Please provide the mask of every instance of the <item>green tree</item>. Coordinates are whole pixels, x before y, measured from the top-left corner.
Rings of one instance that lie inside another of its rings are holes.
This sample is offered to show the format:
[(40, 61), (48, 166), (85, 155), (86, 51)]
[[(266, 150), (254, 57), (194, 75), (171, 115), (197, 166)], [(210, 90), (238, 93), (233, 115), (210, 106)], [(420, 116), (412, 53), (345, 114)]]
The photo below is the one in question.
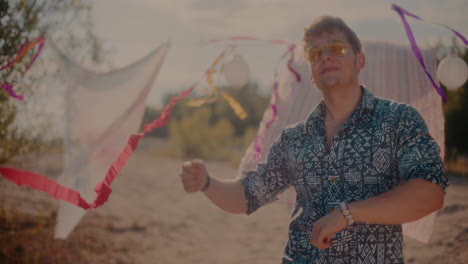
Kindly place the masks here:
[[(0, 67), (4, 66), (16, 56), (22, 44), (27, 40), (33, 40), (38, 37), (51, 37), (66, 52), (76, 58), (80, 58), (82, 62), (86, 61), (96, 63), (101, 61), (101, 47), (98, 40), (92, 31), (91, 9), (90, 1), (64, 0), (59, 1), (51, 0), (0, 0)], [(0, 164), (4, 163), (17, 154), (32, 150), (40, 140), (38, 135), (47, 133), (46, 128), (46, 118), (38, 111), (30, 111), (27, 118), (31, 120), (44, 119), (44, 124), (39, 127), (21, 128), (18, 124), (18, 114), (21, 108), (21, 118), (25, 118), (24, 111), (28, 102), (19, 104), (16, 100), (11, 98), (5, 91), (0, 90)], [(36, 61), (34, 67), (25, 75), (25, 67), (31, 61), (33, 54), (31, 50), (23, 58), (8, 69), (0, 71), (0, 84), (7, 82), (14, 85), (15, 93), (24, 94), (26, 101), (32, 96), (43, 83), (41, 81), (45, 75), (53, 75), (50, 71), (54, 71), (46, 62), (43, 55)], [(42, 106), (35, 106), (36, 110)], [(25, 124), (29, 120), (22, 120)]]
[(182, 156), (186, 158), (198, 158), (221, 159), (225, 159), (229, 157), (229, 152), (234, 143), (234, 129), (231, 123), (226, 119), (221, 119), (213, 124), (209, 123), (213, 112), (209, 108), (205, 106), (187, 115), (183, 118), (179, 120), (171, 120), (169, 126), (169, 138), (172, 143), (179, 147)]
[(235, 128), (235, 135), (239, 137), (244, 135), (246, 130), (250, 127), (258, 127), (261, 120), (270, 100), (269, 96), (261, 96), (259, 92), (259, 86), (255, 83), (251, 83), (240, 89), (234, 89), (230, 87), (223, 87), (221, 89), (233, 97), (240, 103), (248, 115), (246, 119), (242, 120), (237, 117), (235, 113), (224, 99), (220, 98), (216, 103), (212, 105), (214, 114), (214, 119), (216, 120), (220, 118), (227, 118)]
[[(164, 150), (157, 151), (159, 154), (187, 158), (196, 158), (226, 160), (231, 161), (234, 165), (239, 162), (247, 146), (251, 143), (255, 136), (259, 125), (269, 101), (269, 97), (260, 95), (258, 85), (254, 83), (246, 86), (240, 89), (233, 89), (229, 87), (221, 87), (220, 90), (227, 93), (238, 101), (247, 113), (248, 117), (243, 120), (239, 119), (227, 102), (221, 96), (215, 101), (197, 108), (189, 107), (187, 104), (191, 98), (185, 98), (179, 101), (173, 108), (167, 129), (160, 128), (158, 133), (151, 134), (160, 137), (167, 137), (169, 141), (169, 146)], [(160, 111), (152, 108), (147, 108), (143, 120), (143, 124), (148, 123), (159, 117)], [(166, 94), (164, 101), (169, 102), (172, 97), (177, 94)]]
[[(251, 83), (240, 89), (233, 89), (229, 87), (221, 87), (220, 90), (226, 92), (238, 101), (249, 116), (243, 120), (239, 119), (226, 101), (221, 97), (213, 103), (205, 105), (204, 107), (208, 107), (211, 111), (209, 123), (214, 124), (222, 119), (226, 119), (233, 125), (236, 137), (240, 137), (244, 135), (247, 129), (257, 128), (263, 116), (263, 114), (269, 102), (269, 96), (260, 95), (258, 83)], [(172, 110), (170, 120), (181, 120), (189, 113), (193, 111), (197, 111), (197, 108), (187, 106), (187, 103), (190, 98), (184, 98), (177, 103)], [(148, 123), (159, 117), (160, 113), (160, 110), (149, 107), (146, 109), (142, 124)], [(169, 136), (167, 128), (163, 127), (150, 132), (149, 136), (161, 137), (165, 138)], [(173, 96), (178, 95), (175, 93), (169, 93), (164, 96), (164, 101), (165, 106)]]

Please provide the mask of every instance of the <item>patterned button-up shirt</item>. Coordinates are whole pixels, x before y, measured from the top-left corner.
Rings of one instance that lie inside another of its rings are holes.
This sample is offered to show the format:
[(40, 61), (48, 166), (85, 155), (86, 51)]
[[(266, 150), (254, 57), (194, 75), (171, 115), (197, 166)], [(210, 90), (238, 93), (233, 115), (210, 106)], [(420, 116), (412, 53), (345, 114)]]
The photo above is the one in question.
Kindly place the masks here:
[(337, 208), (340, 202), (348, 203), (373, 197), (393, 189), (401, 183), (410, 179), (421, 178), (438, 184), (445, 190), (449, 180), (444, 173), (443, 163), (436, 143), (429, 134), (423, 119), (413, 107), (392, 101), (374, 97), (366, 88), (362, 88), (363, 94), (359, 105), (328, 145), (326, 141), (324, 122), (325, 105), (322, 101), (313, 111), (307, 119), (294, 127), (285, 129), (270, 149), (266, 162), (258, 165), (256, 171), (246, 173), (246, 177), (241, 180), (247, 199), (248, 215), (261, 206), (276, 200), (276, 196), (290, 186), (295, 188), (297, 196), (289, 228), (289, 238), (284, 251), (283, 263), (355, 263), (366, 264), (403, 263), (402, 242), (402, 225), (384, 225), (357, 222), (334, 235), (332, 248), (321, 250), (310, 244), (310, 235), (315, 221)]

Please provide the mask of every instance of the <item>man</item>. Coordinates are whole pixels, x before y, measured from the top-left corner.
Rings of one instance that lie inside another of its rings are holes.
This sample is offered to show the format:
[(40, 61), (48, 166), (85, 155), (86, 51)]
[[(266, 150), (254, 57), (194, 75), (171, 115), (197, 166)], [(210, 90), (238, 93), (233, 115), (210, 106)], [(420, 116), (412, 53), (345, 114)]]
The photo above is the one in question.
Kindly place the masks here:
[(274, 200), (277, 195), (292, 185), (296, 190), (297, 198), (289, 228), (289, 239), (284, 251), (283, 263), (403, 263), (401, 224), (418, 219), (442, 208), (445, 189), (449, 180), (444, 174), (438, 146), (429, 134), (421, 116), (410, 106), (375, 97), (358, 83), (359, 72), (365, 65), (365, 57), (361, 49), (361, 44), (355, 33), (339, 18), (324, 16), (316, 19), (304, 32), (303, 40), (305, 55), (309, 63), (312, 79), (323, 94), (324, 100), (316, 107), (305, 121), (292, 128), (285, 129), (270, 149), (266, 162), (258, 165), (256, 171), (246, 172), (246, 177), (240, 180), (220, 180), (209, 176), (206, 168), (201, 161), (184, 162), (181, 175), (182, 182), (187, 192), (203, 191), (212, 202), (222, 209), (232, 213), (251, 213), (260, 207)]

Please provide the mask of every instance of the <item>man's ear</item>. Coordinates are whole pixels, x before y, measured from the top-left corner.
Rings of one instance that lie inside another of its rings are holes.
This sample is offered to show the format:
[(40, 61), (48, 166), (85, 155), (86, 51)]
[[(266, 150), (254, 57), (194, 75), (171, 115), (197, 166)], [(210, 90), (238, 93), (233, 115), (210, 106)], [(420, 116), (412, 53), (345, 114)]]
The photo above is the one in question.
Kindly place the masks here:
[(365, 57), (364, 53), (361, 50), (361, 52), (357, 54), (357, 65), (359, 70), (362, 70), (364, 68), (366, 60)]

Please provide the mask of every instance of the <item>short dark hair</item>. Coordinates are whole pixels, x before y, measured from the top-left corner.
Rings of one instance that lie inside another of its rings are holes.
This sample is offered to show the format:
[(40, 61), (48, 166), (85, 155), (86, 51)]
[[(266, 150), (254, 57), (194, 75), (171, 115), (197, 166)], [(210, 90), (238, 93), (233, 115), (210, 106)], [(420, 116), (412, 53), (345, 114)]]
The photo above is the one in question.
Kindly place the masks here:
[(302, 40), (304, 47), (307, 47), (310, 42), (316, 37), (320, 35), (325, 32), (328, 33), (337, 32), (343, 32), (347, 38), (356, 53), (361, 52), (362, 48), (361, 42), (354, 31), (346, 25), (346, 24), (342, 19), (338, 17), (326, 16), (320, 16), (313, 20), (313, 21), (308, 27), (304, 28), (304, 32)]

